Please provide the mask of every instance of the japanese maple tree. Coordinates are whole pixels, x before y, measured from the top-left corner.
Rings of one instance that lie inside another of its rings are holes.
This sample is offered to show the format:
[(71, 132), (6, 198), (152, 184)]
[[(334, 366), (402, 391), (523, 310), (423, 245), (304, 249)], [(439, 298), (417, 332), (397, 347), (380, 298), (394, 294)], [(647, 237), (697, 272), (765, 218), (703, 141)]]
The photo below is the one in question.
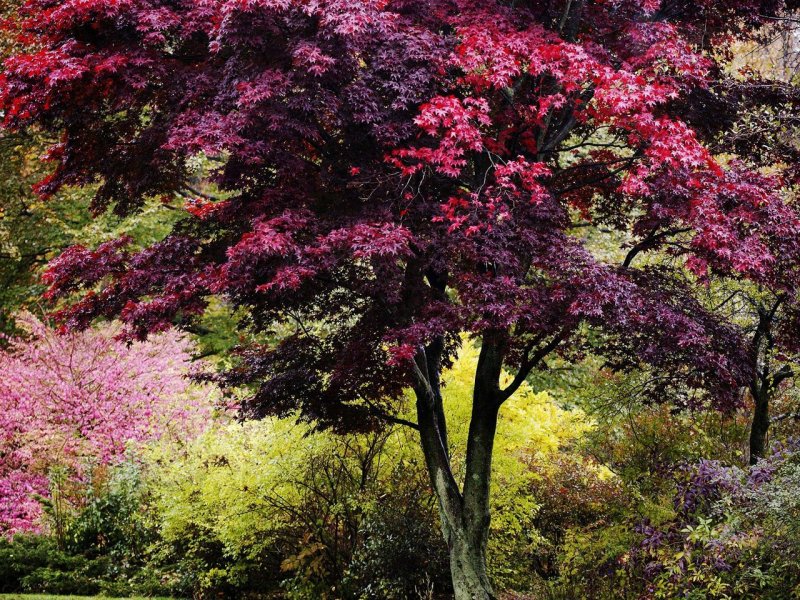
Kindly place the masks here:
[[(65, 186), (99, 184), (93, 208), (129, 215), (148, 198), (195, 193), (174, 233), (146, 250), (135, 251), (124, 238), (93, 249), (73, 247), (49, 266), (50, 299), (71, 299), (58, 315), (69, 326), (82, 329), (98, 317), (121, 317), (130, 338), (142, 338), (203, 312), (209, 296), (220, 293), (249, 313), (253, 331), (266, 331), (275, 320), (292, 320), (297, 331), (275, 347), (245, 346), (225, 382), (256, 389), (242, 407), (247, 416), (294, 414), (341, 432), (398, 420), (393, 403), (409, 385), (416, 392), (418, 428), (450, 553), (457, 599), (494, 597), (485, 566), (492, 451), (498, 411), (528, 375), (552, 353), (580, 354), (591, 335), (612, 368), (652, 370), (651, 396), (731, 408), (753, 374), (748, 343), (738, 327), (703, 306), (696, 293), (710, 276), (752, 281), (787, 294), (787, 305), (795, 304), (800, 225), (797, 207), (782, 191), (797, 179), (791, 152), (782, 169), (761, 170), (767, 157), (751, 135), (723, 144), (745, 107), (791, 101), (790, 86), (769, 87), (754, 79), (730, 79), (721, 63), (734, 39), (755, 37), (792, 7), (779, 0), (557, 0), (512, 2), (456, 0), (28, 0), (13, 21), (30, 48), (6, 61), (0, 85), (0, 106), (8, 129), (40, 127), (64, 136), (48, 153), (56, 168), (37, 188), (46, 196)], [(463, 484), (451, 471), (440, 374), (467, 332), (481, 345)], [(597, 224), (625, 258), (592, 251), (585, 225)], [(205, 187), (196, 186), (198, 155), (215, 165)], [(499, 386), (503, 368), (517, 373), (509, 387)], [(714, 157), (722, 150), (739, 154), (722, 162)]]
[(121, 461), (130, 444), (171, 437), (182, 439), (200, 432), (209, 415), (213, 396), (211, 387), (192, 384), (187, 376), (191, 368), (191, 343), (182, 335), (172, 332), (153, 337), (150, 341), (129, 345), (116, 338), (120, 327), (107, 325), (97, 329), (59, 334), (28, 313), (18, 319), (27, 330), (25, 337), (12, 339), (8, 348), (0, 354), (3, 377), (0, 383), (0, 534), (41, 530), (42, 505), (37, 498), (50, 496), (50, 472), (60, 470), (67, 483), (79, 488), (92, 474), (93, 468)]

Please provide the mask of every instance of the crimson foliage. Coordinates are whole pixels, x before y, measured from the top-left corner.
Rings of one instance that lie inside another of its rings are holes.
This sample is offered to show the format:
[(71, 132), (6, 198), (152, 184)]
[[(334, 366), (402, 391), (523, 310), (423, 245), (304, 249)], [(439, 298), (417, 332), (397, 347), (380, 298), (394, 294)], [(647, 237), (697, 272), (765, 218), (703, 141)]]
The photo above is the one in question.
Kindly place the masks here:
[[(800, 229), (797, 207), (781, 196), (784, 185), (797, 179), (793, 168), (767, 175), (757, 172), (758, 144), (737, 136), (737, 159), (723, 165), (714, 157), (745, 108), (796, 101), (789, 86), (766, 88), (757, 81), (730, 81), (718, 61), (735, 37), (749, 37), (787, 7), (780, 0), (563, 0), (506, 2), (457, 0), (27, 0), (14, 24), (30, 47), (7, 61), (0, 83), (0, 106), (8, 129), (36, 126), (64, 134), (50, 153), (56, 171), (38, 187), (46, 195), (64, 186), (100, 182), (94, 208), (129, 214), (148, 196), (172, 197), (187, 188), (193, 155), (204, 154), (217, 165), (212, 177), (224, 197), (202, 197), (186, 205), (187, 215), (165, 241), (135, 252), (124, 238), (93, 250), (75, 246), (52, 263), (47, 275), (50, 298), (81, 296), (59, 314), (70, 327), (85, 327), (96, 317), (122, 316), (130, 336), (140, 338), (204, 311), (208, 295), (223, 294), (250, 311), (257, 331), (277, 319), (294, 319), (298, 330), (275, 348), (249, 347), (228, 381), (259, 386), (246, 406), (254, 414), (283, 414), (299, 409), (308, 417), (341, 429), (372, 426), (421, 367), (440, 368), (418, 356), (451, 356), (462, 332), (491, 337), (507, 365), (523, 377), (551, 351), (580, 351), (590, 330), (603, 334), (601, 350), (617, 368), (647, 367), (671, 376), (654, 378), (652, 393), (660, 397), (672, 386), (709, 392), (716, 404), (729, 407), (751, 375), (746, 346), (737, 327), (702, 307), (695, 283), (712, 275), (751, 280), (794, 297)], [(618, 264), (589, 251), (583, 226), (587, 221), (617, 232), (628, 257)], [(667, 259), (650, 264), (639, 255), (660, 250)]]

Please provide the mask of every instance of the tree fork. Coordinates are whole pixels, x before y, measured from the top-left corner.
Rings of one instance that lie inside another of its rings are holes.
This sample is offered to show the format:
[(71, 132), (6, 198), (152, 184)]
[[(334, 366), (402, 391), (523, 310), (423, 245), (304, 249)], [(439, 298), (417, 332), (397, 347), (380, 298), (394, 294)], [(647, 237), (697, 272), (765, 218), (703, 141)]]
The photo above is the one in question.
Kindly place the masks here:
[[(438, 369), (430, 369), (429, 356), (418, 356), (417, 364), (426, 364), (427, 372), (417, 368), (418, 384), (415, 388), (421, 441), (433, 489), (438, 501), (444, 537), (448, 545), (453, 585), (456, 600), (493, 600), (495, 596), (486, 568), (486, 554), (490, 522), (490, 492), (493, 449), (501, 397), (499, 381), (502, 364), (502, 346), (484, 338), (475, 379), (472, 414), (467, 445), (466, 474), (462, 495), (452, 473), (444, 435), (445, 427), (440, 395), (435, 392), (438, 388)], [(437, 382), (426, 378), (423, 384), (421, 377), (435, 375)]]

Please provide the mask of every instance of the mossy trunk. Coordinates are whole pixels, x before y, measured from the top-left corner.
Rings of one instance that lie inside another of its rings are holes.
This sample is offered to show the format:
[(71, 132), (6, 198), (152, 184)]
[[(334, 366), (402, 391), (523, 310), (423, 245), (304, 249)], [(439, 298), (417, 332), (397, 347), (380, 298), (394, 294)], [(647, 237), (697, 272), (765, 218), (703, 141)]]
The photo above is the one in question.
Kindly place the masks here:
[(454, 590), (454, 596), (456, 600), (494, 600), (495, 596), (486, 570), (485, 549), (478, 540), (471, 539), (467, 536), (455, 535), (450, 548), (450, 559), (451, 573)]
[(432, 486), (438, 503), (443, 533), (448, 546), (455, 600), (492, 600), (496, 599), (486, 567), (486, 553), (490, 521), (490, 490), (493, 449), (500, 403), (499, 379), (502, 357), (499, 349), (484, 341), (476, 375), (472, 412), (468, 437), (463, 491), (459, 486), (452, 474), (438, 378), (431, 365), (419, 360), (421, 384), (415, 389), (417, 396), (417, 412), (420, 437)]

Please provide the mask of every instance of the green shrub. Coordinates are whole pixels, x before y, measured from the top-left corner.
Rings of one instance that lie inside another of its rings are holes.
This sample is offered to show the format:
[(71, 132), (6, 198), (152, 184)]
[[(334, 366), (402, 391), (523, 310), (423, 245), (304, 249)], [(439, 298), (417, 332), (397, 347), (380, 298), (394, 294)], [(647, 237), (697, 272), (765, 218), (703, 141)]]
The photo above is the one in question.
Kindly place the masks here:
[(397, 600), (419, 597), (423, 592), (431, 590), (437, 593), (447, 593), (451, 591), (451, 585), (447, 549), (440, 531), (434, 505), (422, 481), (414, 485), (400, 486), (398, 481), (392, 485), (393, 492), (371, 505), (362, 522), (360, 533), (363, 541), (355, 551), (342, 582), (342, 587), (348, 597), (358, 600), (378, 599)]
[(56, 536), (38, 535), (19, 535), (12, 539), (0, 538), (0, 592), (29, 592), (84, 595), (102, 593), (112, 596), (147, 595), (173, 595), (177, 592), (191, 592), (191, 586), (178, 587), (153, 561), (153, 550), (158, 547), (158, 531), (142, 485), (138, 465), (131, 463), (116, 467), (106, 480), (87, 487), (82, 509), (66, 521), (63, 538), (64, 546), (59, 548)]
[(119, 571), (143, 561), (147, 547), (157, 539), (157, 526), (150, 514), (147, 493), (141, 478), (141, 466), (131, 461), (115, 467), (104, 482), (95, 487), (87, 486), (82, 510), (71, 520), (66, 529), (65, 542), (66, 549), (73, 554), (82, 554), (89, 557), (108, 556), (114, 564), (109, 566)]
[(62, 568), (74, 567), (76, 562), (81, 560), (69, 556), (58, 549), (55, 540), (47, 537), (32, 535), (19, 535), (11, 540), (0, 537), (0, 592), (19, 592), (22, 588), (22, 580), (39, 569), (51, 567)]
[(631, 586), (626, 565), (626, 557), (636, 538), (632, 527), (627, 523), (601, 526), (594, 529), (576, 529), (567, 530), (557, 558), (557, 569), (558, 577), (551, 582), (553, 597), (566, 600), (573, 600), (579, 598), (587, 600), (619, 600), (639, 597)]
[(21, 589), (26, 592), (43, 593), (62, 595), (94, 595), (100, 592), (101, 587), (98, 581), (79, 571), (74, 570), (66, 571), (58, 570), (45, 567), (37, 569), (21, 580)]

